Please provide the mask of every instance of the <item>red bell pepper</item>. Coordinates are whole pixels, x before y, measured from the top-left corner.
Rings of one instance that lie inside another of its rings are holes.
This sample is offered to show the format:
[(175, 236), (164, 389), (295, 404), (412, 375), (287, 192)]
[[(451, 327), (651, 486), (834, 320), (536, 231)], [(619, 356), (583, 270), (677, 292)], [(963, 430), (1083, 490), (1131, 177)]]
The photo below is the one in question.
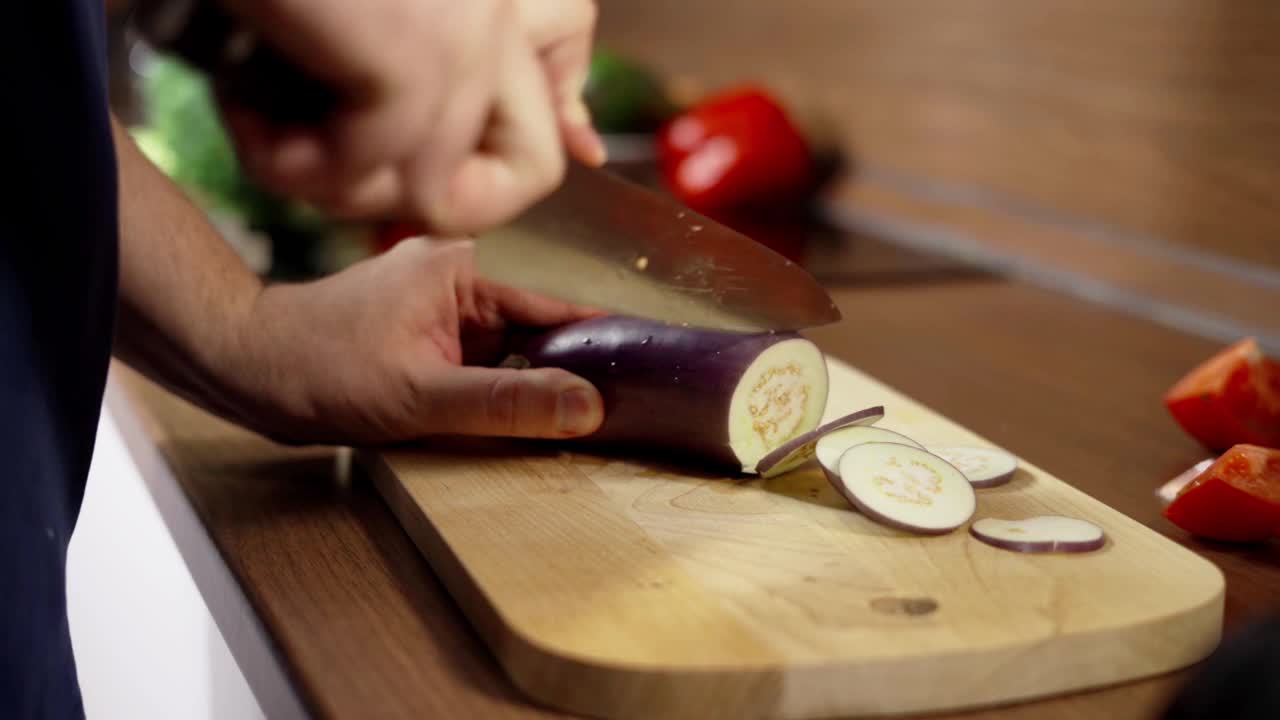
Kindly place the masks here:
[(1179, 527), (1197, 536), (1209, 539), (1238, 542), (1261, 542), (1280, 532), (1280, 451), (1244, 444), (1233, 447), (1183, 489), (1164, 511), (1164, 516)]
[(815, 177), (815, 166), (809, 145), (778, 102), (762, 89), (746, 87), (710, 97), (672, 119), (661, 128), (658, 135), (658, 158), (665, 183), (675, 196), (693, 209), (705, 212), (761, 204), (775, 205), (791, 201), (809, 189)]
[(1280, 364), (1263, 356), (1256, 342), (1250, 338), (1241, 341), (1224, 350), (1190, 372), (1170, 389), (1164, 399), (1166, 406), (1178, 423), (1191, 435), (1211, 449), (1220, 450), (1236, 444), (1246, 443), (1280, 448)]

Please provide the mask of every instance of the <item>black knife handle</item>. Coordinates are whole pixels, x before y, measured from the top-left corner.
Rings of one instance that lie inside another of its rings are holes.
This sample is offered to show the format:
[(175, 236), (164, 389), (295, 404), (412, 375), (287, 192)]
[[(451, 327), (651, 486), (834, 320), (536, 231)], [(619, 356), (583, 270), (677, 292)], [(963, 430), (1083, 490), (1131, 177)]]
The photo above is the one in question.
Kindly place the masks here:
[(137, 0), (130, 19), (138, 32), (156, 49), (175, 54), (209, 75), (220, 94), (229, 100), (255, 110), (279, 126), (313, 126), (319, 124), (336, 106), (338, 97), (330, 87), (299, 69), (212, 0)]

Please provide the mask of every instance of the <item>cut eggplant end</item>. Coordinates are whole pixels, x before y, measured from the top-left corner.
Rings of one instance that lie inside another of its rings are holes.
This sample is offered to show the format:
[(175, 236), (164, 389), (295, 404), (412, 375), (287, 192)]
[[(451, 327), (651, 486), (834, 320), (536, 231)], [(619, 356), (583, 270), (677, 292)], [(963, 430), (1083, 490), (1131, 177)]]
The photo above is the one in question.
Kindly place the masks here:
[(839, 459), (836, 488), (866, 515), (883, 524), (919, 534), (943, 534), (960, 527), (972, 517), (976, 508), (976, 497), (972, 486), (960, 471), (942, 459), (920, 448), (898, 443), (870, 442), (847, 448)]
[(1159, 487), (1156, 491), (1157, 496), (1163, 505), (1168, 505), (1175, 499), (1187, 485), (1202, 474), (1216, 461), (1213, 457), (1201, 461)]
[(872, 442), (896, 443), (924, 449), (922, 445), (908, 437), (893, 431), (864, 424), (836, 429), (819, 438), (813, 451), (829, 482), (838, 482), (838, 463), (842, 454), (851, 447)]
[(766, 478), (774, 477), (798, 467), (814, 457), (816, 446), (823, 436), (843, 428), (872, 425), (884, 417), (884, 406), (874, 406), (841, 417), (824, 424), (813, 430), (802, 434), (788, 441), (769, 453), (758, 462), (756, 468), (760, 475)]
[(730, 402), (728, 425), (730, 447), (742, 465), (744, 472), (754, 472), (760, 460), (773, 450), (818, 426), (824, 413), (828, 390), (828, 376), (825, 358), (815, 344), (803, 338), (795, 338), (776, 343), (759, 354), (741, 375)]
[(1097, 550), (1105, 546), (1106, 538), (1104, 531), (1094, 523), (1080, 519), (1060, 516), (1037, 516), (1018, 520), (983, 518), (970, 525), (970, 534), (980, 541), (998, 548), (1023, 553), (1083, 553)]
[(947, 446), (943, 447), (928, 447), (929, 451), (943, 458), (960, 470), (975, 488), (987, 488), (1005, 484), (1012, 479), (1018, 468), (1018, 459), (1010, 453), (995, 448), (972, 446)]

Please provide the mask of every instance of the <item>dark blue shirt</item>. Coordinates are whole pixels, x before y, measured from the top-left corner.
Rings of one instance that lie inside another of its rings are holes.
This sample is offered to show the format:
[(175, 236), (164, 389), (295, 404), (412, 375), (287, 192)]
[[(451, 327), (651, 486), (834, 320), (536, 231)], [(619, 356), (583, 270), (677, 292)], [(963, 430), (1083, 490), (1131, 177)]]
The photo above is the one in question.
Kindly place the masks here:
[(83, 715), (68, 631), (65, 592), (66, 550), (82, 499), (109, 361), (117, 290), (117, 209), (115, 161), (107, 110), (106, 42), (103, 0), (27, 0), (6, 5), (6, 39), (0, 46), (0, 91), (5, 99), (0, 112), (0, 140), (3, 144), (3, 204), (0, 208), (0, 718), (75, 718)]

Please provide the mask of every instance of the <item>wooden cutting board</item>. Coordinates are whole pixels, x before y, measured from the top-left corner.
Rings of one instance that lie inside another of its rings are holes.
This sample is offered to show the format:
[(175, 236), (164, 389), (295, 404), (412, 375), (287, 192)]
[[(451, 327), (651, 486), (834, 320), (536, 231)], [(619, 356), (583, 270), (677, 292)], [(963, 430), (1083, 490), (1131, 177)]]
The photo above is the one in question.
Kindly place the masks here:
[[(1149, 676), (1192, 664), (1215, 648), (1221, 628), (1225, 579), (1214, 565), (1026, 462), (1010, 485), (979, 491), (977, 518), (1061, 514), (1084, 518), (1103, 526), (1110, 540), (1104, 549), (1087, 555), (1022, 555), (982, 545), (962, 530), (940, 537), (916, 537), (882, 527), (851, 510), (814, 467), (766, 481), (697, 474), (663, 464), (566, 452), (549, 443), (449, 440), (420, 449), (366, 455), (381, 492), (518, 687), (538, 701), (569, 711), (606, 718), (821, 717), (907, 713), (1002, 703)], [(832, 360), (829, 418), (869, 405), (884, 404), (888, 414), (880, 424), (930, 444), (990, 443), (864, 374)]]

